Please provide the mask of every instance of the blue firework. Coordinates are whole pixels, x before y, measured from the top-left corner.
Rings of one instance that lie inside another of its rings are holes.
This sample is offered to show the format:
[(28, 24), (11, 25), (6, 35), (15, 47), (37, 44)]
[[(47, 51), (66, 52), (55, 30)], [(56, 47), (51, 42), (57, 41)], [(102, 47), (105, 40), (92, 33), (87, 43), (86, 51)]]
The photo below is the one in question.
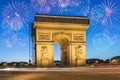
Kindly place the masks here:
[(5, 31), (1, 34), (0, 35), (1, 36), (0, 39), (0, 43), (4, 46), (9, 47), (7, 48), (12, 48), (16, 46), (22, 47), (26, 46), (29, 38), (23, 33), (17, 33), (11, 30), (7, 30)]
[[(57, 6), (52, 8), (52, 13), (58, 15), (70, 15), (74, 16), (75, 14), (75, 12), (78, 12), (77, 8), (80, 6), (82, 0), (59, 0), (56, 2), (58, 3), (54, 5)], [(77, 11), (75, 11), (76, 9)], [(78, 14), (76, 14), (76, 15), (77, 15)]]
[(46, 14), (50, 12), (51, 10), (51, 6), (55, 6), (53, 5), (56, 4), (56, 0), (31, 0), (31, 5), (35, 11), (37, 13), (41, 13)]
[(114, 21), (118, 20), (119, 15), (120, 17), (119, 9), (116, 5), (115, 2), (114, 2), (110, 0), (106, 1), (102, 2), (104, 3), (98, 5), (96, 8), (96, 16), (99, 22), (100, 23), (104, 25), (108, 24), (107, 23), (111, 25), (112, 25)]
[(3, 19), (2, 24), (3, 26), (13, 30), (20, 30), (24, 28), (25, 28), (26, 24), (27, 26), (28, 24), (32, 18), (31, 15), (32, 15), (32, 11), (31, 11), (30, 7), (23, 2), (17, 1), (13, 1), (15, 2), (11, 2), (10, 4), (4, 6), (2, 14)]
[[(95, 35), (92, 42), (93, 42), (94, 47), (98, 50), (102, 50), (100, 49), (105, 50), (106, 50), (110, 48), (112, 46), (117, 42), (116, 39), (117, 41), (117, 36), (113, 35), (112, 35), (109, 33), (102, 32), (100, 33)], [(105, 47), (104, 48), (104, 49), (101, 48)]]

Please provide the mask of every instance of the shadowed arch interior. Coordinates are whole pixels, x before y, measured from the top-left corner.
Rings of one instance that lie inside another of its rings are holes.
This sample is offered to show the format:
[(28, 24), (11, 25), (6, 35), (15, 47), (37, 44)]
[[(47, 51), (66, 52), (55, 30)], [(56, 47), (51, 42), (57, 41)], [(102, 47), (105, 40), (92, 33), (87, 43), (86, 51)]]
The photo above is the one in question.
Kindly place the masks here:
[(68, 54), (67, 50), (69, 41), (66, 35), (63, 35), (59, 34), (55, 36), (54, 37), (53, 39), (55, 43), (56, 41), (59, 45), (60, 44), (61, 49), (60, 47), (61, 60), (61, 64), (64, 65), (68, 64), (68, 56), (67, 58)]

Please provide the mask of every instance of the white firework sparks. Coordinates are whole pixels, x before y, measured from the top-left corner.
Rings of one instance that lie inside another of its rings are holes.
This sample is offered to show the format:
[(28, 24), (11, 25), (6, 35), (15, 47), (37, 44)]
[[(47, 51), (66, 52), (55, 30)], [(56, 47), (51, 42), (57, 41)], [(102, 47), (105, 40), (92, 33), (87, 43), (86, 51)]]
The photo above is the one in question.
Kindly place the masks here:
[(81, 3), (81, 0), (58, 0), (57, 3), (56, 5), (55, 3), (55, 7), (52, 7), (52, 12), (53, 10), (52, 14), (61, 15), (72, 15), (73, 16), (75, 12), (75, 10), (79, 11), (75, 8), (78, 8)]
[(101, 49), (103, 50), (103, 46), (105, 51), (106, 50), (108, 49), (116, 43), (117, 37), (117, 36), (112, 35), (114, 36), (110, 36), (110, 34), (103, 32), (100, 33), (95, 35), (93, 39), (93, 43), (94, 47), (98, 50), (102, 50)]
[(3, 19), (2, 24), (3, 26), (13, 30), (20, 30), (27, 25), (32, 18), (30, 17), (32, 14), (30, 8), (23, 2), (22, 2), (17, 1), (13, 2), (9, 4), (4, 6), (2, 14)]
[(5, 31), (1, 34), (0, 41), (1, 44), (9, 48), (16, 47), (14, 46), (19, 46), (24, 47), (25, 46), (27, 41), (29, 40), (27, 40), (28, 38), (24, 35), (23, 37), (23, 34), (17, 34), (12, 31), (7, 30)]
[(96, 13), (97, 19), (101, 24), (106, 25), (107, 23), (111, 24), (114, 22), (112, 21), (116, 21), (120, 15), (119, 10), (119, 9), (114, 2), (113, 2), (109, 0), (107, 1), (105, 1), (101, 4), (96, 7)]
[(50, 12), (51, 11), (51, 7), (50, 6), (55, 4), (54, 0), (31, 0), (31, 4), (33, 8), (36, 12), (37, 13), (41, 13), (46, 14)]

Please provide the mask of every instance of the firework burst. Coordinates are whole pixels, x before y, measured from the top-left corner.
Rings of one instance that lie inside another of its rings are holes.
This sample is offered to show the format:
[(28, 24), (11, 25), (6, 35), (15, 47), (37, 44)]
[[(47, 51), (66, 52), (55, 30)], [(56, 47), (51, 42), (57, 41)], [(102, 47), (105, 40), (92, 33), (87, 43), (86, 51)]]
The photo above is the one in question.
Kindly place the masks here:
[(57, 3), (56, 2), (55, 0), (31, 0), (31, 4), (36, 13), (40, 13), (45, 14), (49, 13), (51, 10), (51, 5), (55, 6), (53, 5)]
[[(91, 30), (88, 32), (98, 32), (103, 30), (104, 29), (100, 28), (101, 27), (100, 23), (99, 25), (97, 21), (96, 18), (97, 20), (96, 11), (96, 6), (91, 7), (91, 5), (92, 5), (90, 0), (82, 0), (80, 5), (79, 8), (79, 15), (86, 16), (88, 16), (90, 20), (90, 26), (89, 30)], [(93, 35), (91, 34), (93, 33), (89, 33), (89, 36)], [(97, 30), (99, 27), (99, 31)]]
[(1, 23), (2, 29), (5, 29), (3, 30), (5, 31), (1, 32), (0, 43), (3, 45), (8, 46), (6, 47), (11, 48), (17, 45), (21, 46), (25, 46), (27, 42), (28, 39), (30, 39), (26, 36), (28, 36), (29, 29), (30, 25), (29, 25), (33, 18), (31, 16), (33, 15), (30, 7), (23, 2), (18, 0), (17, 0), (13, 2), (11, 2), (3, 7), (2, 12), (1, 11), (2, 17), (3, 19)]
[(105, 50), (109, 48), (115, 44), (117, 39), (117, 36), (113, 35), (108, 34), (110, 33), (105, 33), (104, 31), (100, 33), (95, 35), (93, 39), (93, 43), (94, 47), (98, 50), (101, 50), (102, 48), (102, 51), (104, 46), (104, 50)]
[(67, 11), (69, 15), (70, 13), (68, 12), (71, 12), (72, 14), (73, 10), (74, 9), (80, 5), (82, 0), (31, 0), (31, 4), (34, 9), (35, 9), (36, 13), (47, 14), (52, 14), (61, 15), (65, 15), (65, 14)]
[[(0, 39), (0, 43), (5, 46), (9, 48), (10, 48), (20, 45), (18, 46), (24, 47), (26, 44), (28, 40), (26, 39), (28, 39), (26, 35), (25, 37), (24, 32), (22, 35), (21, 33), (19, 34), (20, 33), (16, 34), (15, 32), (8, 30), (4, 31), (0, 36), (1, 36)], [(24, 36), (23, 37), (23, 35), (24, 35)]]
[(32, 10), (23, 2), (21, 2), (17, 0), (18, 1), (15, 1), (9, 4), (4, 6), (2, 14), (3, 19), (2, 24), (2, 26), (6, 27), (13, 30), (20, 30), (26, 26), (32, 18), (30, 17), (32, 14), (30, 10)]
[(79, 11), (77, 9), (81, 3), (81, 0), (59, 0), (56, 2), (58, 3), (54, 5), (56, 6), (52, 8), (52, 13), (58, 15), (70, 15), (74, 16), (75, 15), (75, 11)]
[[(95, 32), (95, 33), (97, 32), (98, 33), (105, 30), (105, 29), (109, 29), (110, 32), (112, 28), (113, 31), (112, 25), (114, 25), (113, 23), (119, 20), (120, 16), (119, 18), (120, 14), (119, 9), (115, 2), (114, 2), (110, 0), (106, 1), (104, 0), (102, 4), (100, 4), (93, 6), (90, 1), (90, 0), (88, 1), (83, 1), (80, 6), (79, 8), (80, 8), (79, 14), (85, 16), (89, 16), (90, 20), (90, 24), (91, 28), (90, 27), (90, 32)], [(110, 26), (107, 25), (109, 24)]]
[(119, 12), (119, 8), (117, 7), (115, 3), (109, 0), (107, 1), (105, 1), (101, 4), (96, 7), (96, 15), (95, 15), (97, 18), (97, 22), (98, 20), (101, 24), (106, 25), (107, 23), (112, 25), (113, 21), (116, 21), (118, 18), (120, 14)]

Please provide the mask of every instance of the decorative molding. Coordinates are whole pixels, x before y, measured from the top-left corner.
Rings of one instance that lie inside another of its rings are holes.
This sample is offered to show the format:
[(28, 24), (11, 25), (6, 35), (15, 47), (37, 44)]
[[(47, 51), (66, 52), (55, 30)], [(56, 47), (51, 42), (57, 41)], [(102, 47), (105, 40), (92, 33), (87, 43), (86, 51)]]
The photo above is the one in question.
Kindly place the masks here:
[(51, 33), (38, 33), (38, 41), (50, 41), (51, 39)]
[(54, 32), (52, 35), (53, 39), (56, 35), (64, 35), (68, 37), (70, 41), (72, 38), (72, 33), (59, 32)]
[(86, 36), (83, 34), (78, 33), (74, 33), (73, 36), (73, 41), (85, 41), (84, 37)]

